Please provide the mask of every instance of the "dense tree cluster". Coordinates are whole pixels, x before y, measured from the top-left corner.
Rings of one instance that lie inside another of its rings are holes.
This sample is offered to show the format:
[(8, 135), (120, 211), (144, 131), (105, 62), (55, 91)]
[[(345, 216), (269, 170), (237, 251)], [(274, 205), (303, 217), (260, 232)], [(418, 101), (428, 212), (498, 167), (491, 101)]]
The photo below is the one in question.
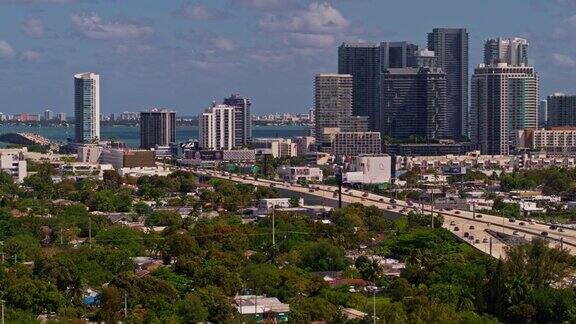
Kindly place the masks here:
[[(297, 213), (277, 212), (274, 219), (275, 235), (273, 244), (271, 218), (247, 222), (242, 211), (262, 198), (278, 196), (273, 188), (256, 188), (223, 180), (210, 180), (211, 189), (198, 190), (198, 180), (189, 173), (179, 172), (167, 177), (124, 178), (107, 171), (103, 181), (88, 180), (53, 182), (47, 169), (26, 179), (24, 187), (19, 187), (0, 173), (0, 238), (3, 261), (0, 265), (0, 290), (6, 303), (7, 322), (34, 323), (38, 314), (52, 314), (55, 321), (68, 322), (78, 319), (112, 322), (147, 323), (187, 323), (191, 322), (238, 323), (242, 321), (230, 301), (234, 295), (245, 293), (273, 296), (290, 305), (291, 322), (325, 321), (331, 323), (346, 322), (342, 308), (354, 308), (371, 314), (374, 306), (380, 320), (389, 323), (428, 323), (567, 322), (576, 321), (575, 292), (567, 278), (574, 273), (574, 258), (565, 251), (548, 247), (543, 240), (512, 248), (507, 260), (494, 260), (456, 239), (441, 227), (442, 218), (436, 217), (433, 229), (430, 217), (414, 213), (395, 220), (388, 219), (380, 209), (353, 204), (326, 214), (328, 222), (321, 222)], [(349, 286), (329, 286), (318, 271), (340, 271), (344, 278), (363, 279), (380, 288), (376, 293), (351, 291)], [(164, 226), (163, 232), (143, 231), (112, 223), (106, 216), (107, 212), (122, 212), (131, 219), (144, 221), (145, 227)], [(384, 267), (372, 258), (371, 254), (398, 259), (407, 265), (400, 277), (386, 276)], [(168, 209), (153, 209), (145, 202), (171, 199), (194, 210), (185, 218)], [(100, 304), (97, 308), (85, 306), (82, 298), (87, 287), (98, 291)], [(152, 257), (159, 260), (158, 267), (143, 272), (134, 261), (134, 257)], [(210, 210), (220, 211), (218, 217), (205, 217), (203, 213)], [(361, 255), (355, 259), (348, 257), (351, 252)], [(371, 322), (369, 317), (352, 322)]]

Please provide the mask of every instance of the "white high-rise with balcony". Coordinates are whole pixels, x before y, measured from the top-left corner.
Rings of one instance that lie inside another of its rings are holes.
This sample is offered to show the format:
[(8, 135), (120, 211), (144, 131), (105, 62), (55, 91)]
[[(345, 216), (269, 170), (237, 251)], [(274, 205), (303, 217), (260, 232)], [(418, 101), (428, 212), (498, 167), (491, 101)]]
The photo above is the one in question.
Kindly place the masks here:
[(75, 99), (75, 141), (79, 143), (90, 143), (100, 140), (100, 77), (97, 73), (87, 72), (74, 75)]
[(213, 103), (211, 107), (208, 108), (199, 115), (199, 144), (202, 149), (222, 150), (230, 150), (235, 147), (235, 108), (227, 105)]

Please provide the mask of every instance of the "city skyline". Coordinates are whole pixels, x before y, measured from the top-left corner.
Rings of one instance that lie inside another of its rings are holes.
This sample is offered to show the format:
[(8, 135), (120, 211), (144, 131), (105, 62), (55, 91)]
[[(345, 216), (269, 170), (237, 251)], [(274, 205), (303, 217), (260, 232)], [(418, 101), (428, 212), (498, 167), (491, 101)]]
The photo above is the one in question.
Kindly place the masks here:
[[(138, 10), (132, 9), (133, 1), (100, 2), (34, 0), (30, 1), (0, 0), (0, 8), (7, 13), (0, 24), (0, 94), (4, 99), (0, 111), (7, 113), (49, 110), (73, 113), (73, 94), (70, 89), (70, 75), (85, 71), (94, 71), (102, 76), (102, 114), (137, 111), (153, 106), (169, 107), (182, 115), (195, 115), (202, 110), (206, 102), (220, 99), (223, 93), (241, 93), (252, 99), (254, 113), (259, 114), (286, 111), (305, 112), (312, 106), (313, 90), (309, 85), (316, 73), (337, 71), (337, 47), (343, 42), (383, 42), (406, 41), (426, 48), (426, 34), (434, 28), (449, 27), (466, 28), (470, 36), (469, 71), (483, 61), (483, 47), (485, 39), (500, 37), (523, 37), (530, 43), (530, 62), (539, 72), (541, 79), (541, 100), (554, 92), (574, 93), (574, 69), (576, 65), (571, 45), (574, 41), (571, 31), (575, 26), (570, 18), (576, 7), (571, 1), (513, 1), (498, 3), (500, 10), (490, 10), (490, 5), (466, 4), (450, 1), (439, 4), (418, 3), (419, 11), (410, 11), (411, 24), (402, 23), (408, 7), (414, 6), (414, 1), (397, 4), (386, 4), (373, 1), (349, 2), (220, 0), (216, 1), (166, 1), (160, 5), (151, 1), (140, 1)], [(35, 97), (25, 95), (28, 88), (37, 88)], [(513, 9), (518, 19), (509, 17), (506, 13)], [(540, 21), (536, 30), (532, 21)], [(458, 14), (446, 13), (447, 8)]]

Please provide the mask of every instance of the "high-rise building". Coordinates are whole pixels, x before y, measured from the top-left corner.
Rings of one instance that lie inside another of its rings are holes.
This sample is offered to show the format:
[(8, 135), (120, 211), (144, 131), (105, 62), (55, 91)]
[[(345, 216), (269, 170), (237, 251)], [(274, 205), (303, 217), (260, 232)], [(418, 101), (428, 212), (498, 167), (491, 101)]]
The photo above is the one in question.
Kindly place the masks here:
[(61, 112), (57, 114), (57, 120), (60, 122), (66, 122), (66, 113), (62, 112)]
[(226, 105), (213, 103), (210, 107), (200, 114), (199, 119), (199, 146), (204, 149), (221, 150), (232, 150), (235, 146), (235, 120), (235, 107)]
[(381, 66), (380, 46), (372, 43), (343, 43), (338, 50), (338, 73), (342, 75), (347, 74), (352, 76), (353, 91), (352, 114), (359, 116), (367, 116), (372, 117), (378, 108), (378, 85)]
[(447, 137), (457, 139), (468, 136), (468, 41), (469, 37), (466, 29), (457, 28), (435, 28), (432, 32), (428, 34), (428, 49), (434, 51), (438, 59), (438, 66), (446, 73), (447, 95)]
[(538, 107), (538, 126), (540, 127), (544, 127), (547, 125), (548, 115), (547, 101), (545, 100), (541, 100)]
[(566, 95), (562, 93), (555, 93), (552, 95), (547, 97), (547, 103), (547, 126), (576, 126), (576, 96), (572, 95)]
[(422, 49), (417, 51), (408, 57), (408, 67), (415, 67), (413, 68), (426, 67), (434, 68), (438, 67), (438, 59), (434, 52), (430, 50), (426, 49)]
[(173, 111), (169, 111), (165, 109), (152, 109), (140, 113), (140, 147), (143, 149), (149, 149), (158, 146), (166, 146), (176, 142), (176, 113)]
[(53, 118), (53, 112), (50, 110), (45, 110), (44, 112), (43, 119), (46, 121), (51, 121)]
[(346, 120), (352, 116), (352, 104), (353, 84), (352, 75), (346, 74), (318, 74), (315, 78), (315, 120), (316, 118), (315, 129), (316, 143), (321, 147), (330, 147), (330, 138), (327, 132), (330, 129), (337, 131), (345, 131), (340, 128), (345, 127)]
[(504, 62), (511, 66), (528, 66), (528, 43), (526, 39), (520, 38), (497, 38), (486, 40), (484, 46), (484, 65), (490, 65), (494, 63)]
[(446, 76), (441, 68), (394, 68), (386, 69), (382, 76), (382, 97), (381, 101), (382, 105), (377, 121), (382, 136), (389, 136), (395, 138), (406, 138), (414, 136), (424, 139), (439, 139), (444, 138), (447, 131), (446, 107), (447, 109), (446, 94), (447, 83)]
[(472, 78), (471, 94), (471, 139), (478, 144), (482, 154), (505, 155), (510, 153), (510, 143), (515, 142), (517, 131), (527, 128), (536, 128), (538, 121), (538, 77), (533, 67), (510, 66), (506, 63), (500, 63), (489, 66), (481, 65), (476, 69)]
[(87, 72), (74, 75), (75, 95), (75, 141), (79, 143), (88, 143), (100, 140), (100, 76), (95, 73)]
[(231, 106), (235, 108), (235, 147), (242, 147), (247, 145), (251, 142), (252, 138), (252, 126), (251, 103), (250, 99), (243, 97), (238, 94), (232, 94), (229, 98), (224, 98), (223, 103), (225, 105)]
[(418, 50), (418, 46), (414, 44), (409, 43), (405, 41), (399, 42), (382, 42), (380, 45), (381, 65), (381, 69), (396, 68), (402, 68), (409, 67), (409, 63), (411, 59), (415, 54)]
[(379, 132), (360, 132), (340, 132), (332, 135), (331, 152), (332, 155), (341, 156), (355, 156), (363, 154), (380, 154), (382, 149), (381, 136)]

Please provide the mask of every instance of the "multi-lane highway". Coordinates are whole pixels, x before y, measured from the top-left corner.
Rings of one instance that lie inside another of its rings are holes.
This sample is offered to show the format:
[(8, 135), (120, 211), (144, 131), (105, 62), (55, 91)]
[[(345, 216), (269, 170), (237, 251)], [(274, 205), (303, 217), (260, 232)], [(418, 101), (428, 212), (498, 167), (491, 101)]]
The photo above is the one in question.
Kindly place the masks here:
[[(489, 231), (500, 233), (510, 237), (523, 238), (530, 241), (533, 237), (545, 237), (554, 245), (562, 245), (569, 250), (572, 254), (576, 255), (576, 230), (558, 226), (529, 221), (511, 220), (502, 217), (459, 210), (439, 210), (433, 209), (434, 216), (440, 214), (445, 218), (443, 226), (449, 230), (456, 236), (480, 250), (497, 258), (505, 256), (505, 242), (490, 235)], [(324, 199), (337, 200), (337, 188), (333, 186), (315, 184), (308, 186), (264, 179), (257, 179), (247, 176), (241, 176), (218, 171), (197, 169), (192, 172), (205, 176), (227, 179), (232, 181), (261, 186), (275, 187), (294, 192), (317, 196)], [(406, 214), (410, 211), (424, 208), (424, 213), (430, 215), (432, 207), (430, 204), (416, 204), (406, 201), (394, 199), (354, 189), (343, 189), (342, 201), (346, 203), (360, 203), (366, 205), (372, 205), (391, 212)]]

